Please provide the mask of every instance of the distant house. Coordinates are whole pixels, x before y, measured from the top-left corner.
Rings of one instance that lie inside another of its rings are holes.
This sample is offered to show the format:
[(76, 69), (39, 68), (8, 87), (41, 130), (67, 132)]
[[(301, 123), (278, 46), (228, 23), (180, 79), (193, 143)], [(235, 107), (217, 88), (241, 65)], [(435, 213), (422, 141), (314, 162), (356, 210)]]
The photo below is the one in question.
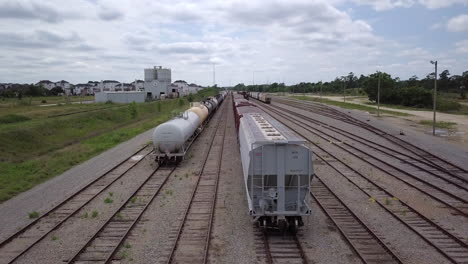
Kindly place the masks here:
[(87, 95), (91, 94), (92, 87), (91, 87), (89, 83), (79, 83), (81, 84), (76, 84), (74, 87), (74, 94), (79, 95)]
[(120, 82), (113, 80), (105, 80), (98, 83), (97, 88), (99, 88), (99, 91), (103, 92), (104, 91), (115, 91), (115, 89), (120, 83)]
[(55, 83), (50, 81), (51, 80), (42, 80), (37, 83), (36, 82), (36, 86), (41, 86), (45, 88), (46, 89), (50, 90), (56, 87)]

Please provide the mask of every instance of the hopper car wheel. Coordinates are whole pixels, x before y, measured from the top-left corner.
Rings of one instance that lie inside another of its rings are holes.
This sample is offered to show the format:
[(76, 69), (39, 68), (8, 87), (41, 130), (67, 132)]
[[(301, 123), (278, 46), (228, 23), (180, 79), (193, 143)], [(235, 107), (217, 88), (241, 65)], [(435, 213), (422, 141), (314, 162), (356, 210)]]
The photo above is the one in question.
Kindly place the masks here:
[(290, 224), (290, 231), (292, 234), (296, 234), (298, 230), (299, 224), (298, 220), (296, 219), (294, 219), (294, 222)]

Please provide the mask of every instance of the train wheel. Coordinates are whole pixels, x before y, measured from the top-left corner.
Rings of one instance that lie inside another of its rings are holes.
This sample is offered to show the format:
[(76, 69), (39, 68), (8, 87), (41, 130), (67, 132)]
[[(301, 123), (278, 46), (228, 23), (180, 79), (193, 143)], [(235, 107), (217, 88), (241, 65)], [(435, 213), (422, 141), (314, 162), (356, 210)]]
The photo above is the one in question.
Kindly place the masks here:
[(299, 224), (299, 223), (297, 219), (293, 219), (295, 220), (291, 223), (290, 224), (289, 228), (291, 233), (294, 234), (296, 234), (298, 230)]

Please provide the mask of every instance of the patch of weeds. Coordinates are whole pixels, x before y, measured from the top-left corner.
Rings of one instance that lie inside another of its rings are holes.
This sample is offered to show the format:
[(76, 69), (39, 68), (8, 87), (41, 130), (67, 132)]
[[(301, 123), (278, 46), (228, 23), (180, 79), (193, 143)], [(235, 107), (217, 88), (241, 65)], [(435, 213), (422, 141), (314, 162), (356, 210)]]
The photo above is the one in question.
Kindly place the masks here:
[(117, 213), (116, 216), (116, 218), (121, 219), (123, 218), (121, 214), (122, 213)]
[(88, 212), (84, 213), (86, 214), (83, 214), (81, 218), (88, 218)]
[(370, 197), (368, 200), (371, 202), (376, 202), (375, 198), (374, 197)]
[(391, 199), (387, 198), (385, 200), (385, 204), (387, 205), (391, 205)]
[(111, 196), (113, 196), (113, 192), (109, 192), (109, 194), (108, 192), (109, 196), (113, 197)]
[(137, 198), (136, 195), (134, 198), (133, 196), (130, 200), (131, 203), (135, 203)]
[(189, 178), (187, 177), (189, 176), (187, 172), (185, 175), (185, 178)]
[(124, 245), (125, 248), (131, 248), (131, 246), (127, 241)]
[(172, 190), (167, 190), (164, 192), (168, 195), (172, 196), (173, 192)]
[(91, 213), (91, 216), (92, 218), (96, 218), (98, 215), (99, 214), (98, 211), (94, 211)]
[(126, 259), (129, 255), (129, 253), (128, 252), (124, 250), (125, 251), (122, 251), (119, 255), (120, 258), (122, 259)]
[(58, 237), (56, 236), (52, 236), (52, 241), (54, 241), (58, 240)]
[[(457, 124), (458, 123), (453, 122), (437, 121), (435, 124), (435, 125), (437, 128), (450, 129), (454, 128)], [(432, 120), (421, 120), (419, 123), (423, 125), (430, 126), (432, 126), (433, 122)]]
[(30, 219), (38, 218), (39, 217), (39, 213), (36, 211), (31, 211), (33, 212), (29, 212), (28, 215)]
[(104, 198), (104, 202), (108, 204), (112, 203), (114, 201), (110, 198), (108, 196), (105, 200)]

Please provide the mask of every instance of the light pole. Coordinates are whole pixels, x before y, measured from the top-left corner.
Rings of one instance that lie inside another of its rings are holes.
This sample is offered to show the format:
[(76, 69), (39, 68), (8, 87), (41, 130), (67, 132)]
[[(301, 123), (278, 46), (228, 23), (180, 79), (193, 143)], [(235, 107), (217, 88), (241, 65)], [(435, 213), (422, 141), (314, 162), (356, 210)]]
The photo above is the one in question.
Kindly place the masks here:
[(323, 84), (321, 79), (320, 84), (320, 99), (322, 99), (322, 88)]
[(431, 59), (430, 63), (435, 65), (435, 78), (434, 85), (433, 102), (433, 135), (435, 135), (436, 117), (436, 105), (437, 87), (437, 61), (432, 61)]
[(381, 77), (381, 73), (379, 70), (378, 81), (378, 88), (377, 103), (378, 104), (377, 107), (378, 105), (377, 109), (378, 109), (377, 115), (379, 118), (380, 114), (380, 91)]
[(346, 102), (346, 96), (345, 92), (346, 86), (346, 82), (345, 84), (346, 79), (344, 77), (343, 79), (343, 97), (344, 95), (343, 99), (344, 101), (342, 102)]

